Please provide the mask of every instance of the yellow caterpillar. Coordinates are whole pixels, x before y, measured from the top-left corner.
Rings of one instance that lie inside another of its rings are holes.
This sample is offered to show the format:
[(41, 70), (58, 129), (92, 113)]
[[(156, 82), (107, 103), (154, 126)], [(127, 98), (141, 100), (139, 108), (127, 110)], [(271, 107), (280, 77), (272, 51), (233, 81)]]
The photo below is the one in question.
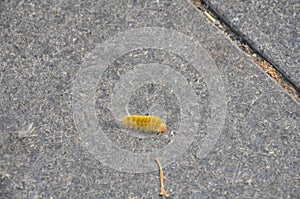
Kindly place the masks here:
[(154, 116), (150, 116), (132, 115), (128, 115), (122, 118), (122, 122), (125, 127), (134, 129), (152, 132), (164, 132), (167, 130), (167, 126), (166, 125), (160, 117)]

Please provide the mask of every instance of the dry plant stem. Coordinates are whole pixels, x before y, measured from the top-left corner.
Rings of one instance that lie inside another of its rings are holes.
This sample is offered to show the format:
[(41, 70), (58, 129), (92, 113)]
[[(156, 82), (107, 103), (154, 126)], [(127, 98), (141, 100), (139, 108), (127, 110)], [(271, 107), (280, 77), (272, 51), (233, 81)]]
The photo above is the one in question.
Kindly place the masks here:
[(218, 23), (217, 22), (217, 20), (213, 17), (206, 11), (204, 11), (204, 15), (214, 24)]
[(162, 167), (159, 159), (157, 157), (156, 159), (157, 163), (159, 167), (160, 177), (160, 189), (161, 189), (160, 191), (160, 195), (165, 197), (165, 198), (169, 197), (169, 196), (165, 190), (164, 185), (164, 179)]

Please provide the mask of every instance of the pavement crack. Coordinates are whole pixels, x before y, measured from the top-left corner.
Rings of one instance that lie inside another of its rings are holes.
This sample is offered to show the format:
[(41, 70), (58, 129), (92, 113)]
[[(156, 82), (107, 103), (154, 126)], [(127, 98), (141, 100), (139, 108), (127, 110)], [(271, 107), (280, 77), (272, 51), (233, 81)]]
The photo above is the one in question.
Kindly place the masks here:
[(274, 63), (260, 53), (254, 46), (251, 41), (248, 41), (237, 28), (233, 27), (228, 20), (217, 12), (212, 7), (207, 1), (203, 0), (190, 0), (192, 4), (194, 4), (197, 8), (203, 12), (204, 16), (206, 16), (209, 20), (212, 23), (222, 31), (230, 39), (250, 58), (266, 73), (274, 80), (288, 93), (296, 100), (300, 103), (300, 90), (283, 72), (278, 69)]

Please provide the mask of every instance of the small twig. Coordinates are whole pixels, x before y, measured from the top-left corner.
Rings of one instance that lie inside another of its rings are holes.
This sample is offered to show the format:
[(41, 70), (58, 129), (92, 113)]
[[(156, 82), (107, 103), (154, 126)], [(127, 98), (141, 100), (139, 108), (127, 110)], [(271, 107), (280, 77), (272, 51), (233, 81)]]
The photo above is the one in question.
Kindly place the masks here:
[(164, 185), (164, 179), (162, 167), (159, 159), (157, 157), (156, 160), (159, 167), (160, 177), (160, 195), (165, 197), (165, 198), (169, 197), (169, 196), (165, 190)]
[(217, 22), (217, 20), (211, 15), (206, 11), (204, 11), (204, 15), (214, 24), (218, 23)]

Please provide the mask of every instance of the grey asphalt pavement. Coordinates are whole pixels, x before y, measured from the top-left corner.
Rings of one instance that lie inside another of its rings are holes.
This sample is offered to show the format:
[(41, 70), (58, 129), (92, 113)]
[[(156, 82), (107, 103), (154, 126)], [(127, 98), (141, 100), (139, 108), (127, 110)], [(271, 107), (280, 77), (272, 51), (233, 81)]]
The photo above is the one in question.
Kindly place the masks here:
[[(204, 16), (202, 12), (187, 1), (144, 1), (140, 0), (84, 1), (58, 1), (0, 1), (0, 36), (0, 103), (0, 198), (160, 198), (159, 170), (154, 158), (161, 158), (165, 180), (165, 188), (171, 198), (298, 198), (300, 191), (300, 104), (248, 57)], [(118, 123), (119, 116), (127, 112), (139, 114), (157, 114), (167, 122), (168, 130), (163, 134), (146, 134), (123, 129)], [(281, 67), (286, 63), (292, 63), (291, 81), (299, 71), (299, 58), (278, 61), (281, 56), (297, 51), (298, 47), (293, 45), (297, 38), (289, 36), (287, 48), (282, 48), (271, 41), (256, 42), (262, 46), (270, 44), (265, 53)], [(247, 35), (262, 39), (258, 30)], [(280, 27), (282, 31), (289, 31), (289, 25)], [(298, 15), (296, 10), (287, 13)], [(286, 4), (278, 4), (284, 10)], [(243, 23), (242, 17), (237, 20)]]

